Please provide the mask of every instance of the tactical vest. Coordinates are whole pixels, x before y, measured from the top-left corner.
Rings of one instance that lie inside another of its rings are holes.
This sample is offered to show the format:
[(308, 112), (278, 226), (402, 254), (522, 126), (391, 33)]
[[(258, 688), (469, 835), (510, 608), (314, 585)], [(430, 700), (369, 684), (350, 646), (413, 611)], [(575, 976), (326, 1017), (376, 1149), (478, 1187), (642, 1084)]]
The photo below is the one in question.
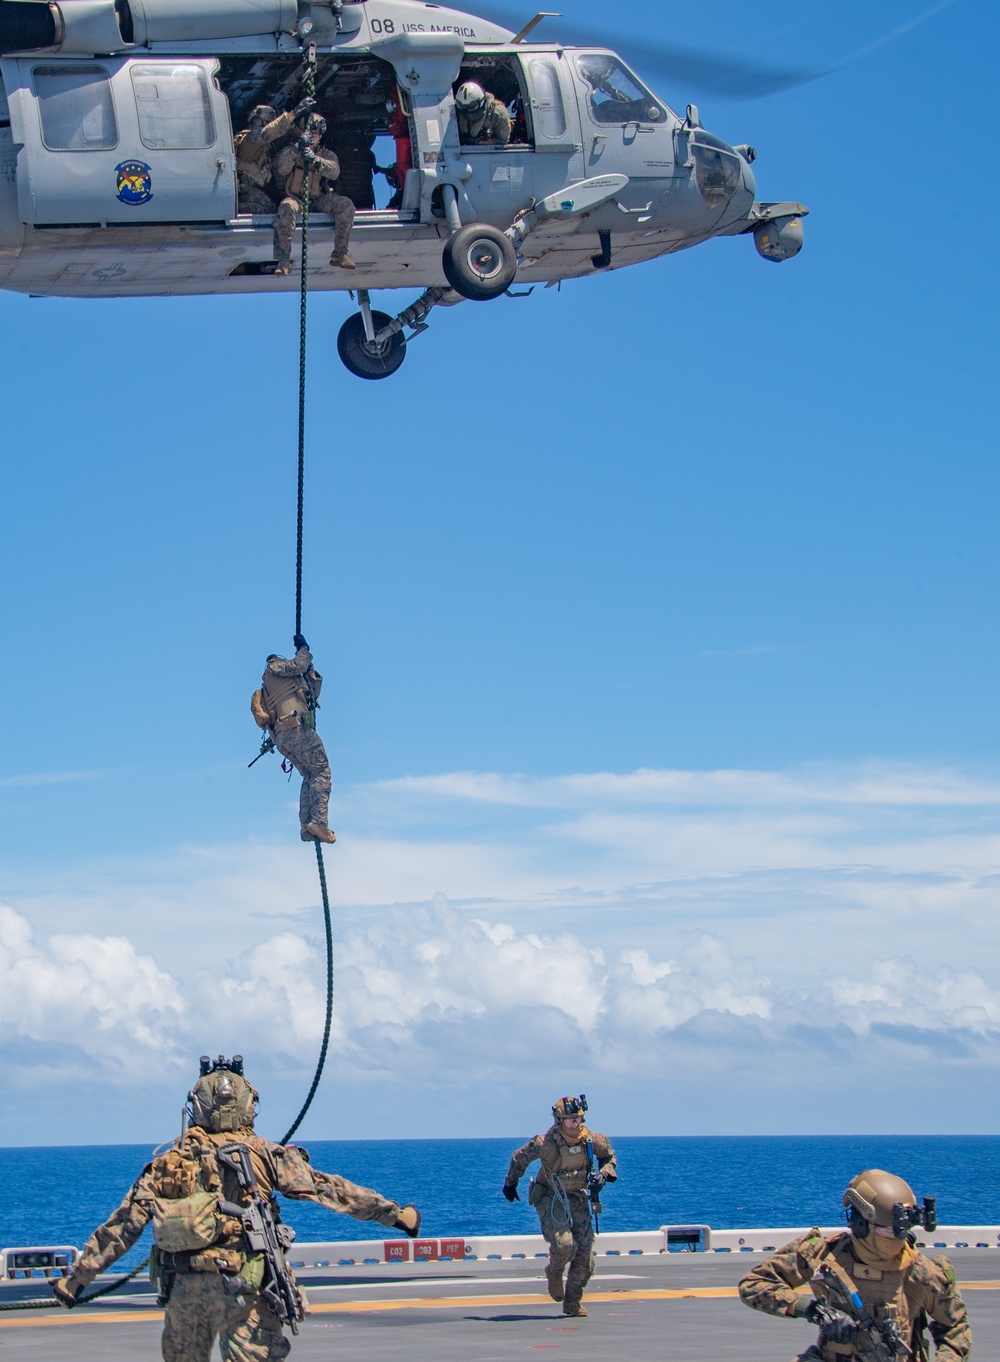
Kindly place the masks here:
[(578, 1192), (586, 1190), (588, 1169), (587, 1143), (591, 1138), (590, 1133), (584, 1128), (578, 1143), (572, 1144), (565, 1141), (557, 1131), (551, 1130), (547, 1133), (541, 1154), (541, 1166), (537, 1180), (544, 1185), (553, 1186), (553, 1175), (558, 1176), (567, 1192)]
[[(871, 1265), (857, 1260), (850, 1249), (851, 1235), (846, 1233), (830, 1243), (822, 1254), (822, 1258), (832, 1257), (850, 1278), (867, 1312), (877, 1319), (885, 1319), (887, 1305), (896, 1308), (896, 1323), (902, 1338), (911, 1344), (915, 1342), (912, 1337), (919, 1312), (907, 1295), (905, 1289), (910, 1267), (916, 1256), (916, 1251), (909, 1247), (903, 1254), (900, 1268), (896, 1270)], [(836, 1344), (824, 1339), (818, 1346), (823, 1362), (846, 1362), (859, 1356), (858, 1349), (850, 1344)], [(922, 1356), (918, 1346), (914, 1348), (917, 1357)]]
[[(298, 155), (295, 164), (285, 181), (285, 194), (298, 199), (302, 199), (305, 177), (304, 160)], [(314, 168), (309, 174), (309, 191), (310, 201), (321, 196), (321, 178), (334, 179), (338, 176)], [(338, 165), (333, 155), (321, 147), (315, 153), (319, 158)]]
[(290, 677), (278, 676), (266, 668), (262, 680), (262, 704), (267, 713), (272, 731), (278, 733), (301, 727), (316, 727), (313, 707), (321, 691), (322, 677), (311, 667), (307, 673)]

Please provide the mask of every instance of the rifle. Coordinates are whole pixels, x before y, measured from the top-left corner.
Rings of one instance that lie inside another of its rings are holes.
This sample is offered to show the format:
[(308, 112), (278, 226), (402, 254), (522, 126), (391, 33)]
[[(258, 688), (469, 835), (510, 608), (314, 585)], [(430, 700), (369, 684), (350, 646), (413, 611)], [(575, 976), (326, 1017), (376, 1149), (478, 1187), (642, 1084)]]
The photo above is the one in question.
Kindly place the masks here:
[(275, 751), (275, 745), (270, 735), (266, 735), (262, 740), (260, 750), (257, 755), (248, 765), (248, 769), (254, 765), (261, 757)]
[(912, 1358), (913, 1353), (901, 1335), (896, 1318), (896, 1306), (887, 1305), (885, 1318), (879, 1320), (865, 1310), (863, 1302), (846, 1275), (829, 1263), (820, 1263), (809, 1284), (817, 1303), (812, 1318), (822, 1328), (825, 1322), (831, 1322), (835, 1312), (846, 1314), (859, 1326), (854, 1342), (861, 1362), (895, 1362), (900, 1358)]
[(264, 1197), (253, 1170), (248, 1151), (244, 1145), (235, 1144), (218, 1148), (217, 1155), (218, 1161), (237, 1175), (241, 1189), (251, 1198), (248, 1206), (225, 1201), (220, 1202), (221, 1212), (240, 1221), (252, 1252), (263, 1254), (266, 1270), (260, 1292), (268, 1302), (280, 1321), (289, 1325), (293, 1334), (298, 1334), (298, 1323), (304, 1316), (302, 1301), (284, 1255), (285, 1251), (295, 1239), (295, 1230), (276, 1221), (271, 1202)]
[(603, 1180), (599, 1179), (598, 1173), (595, 1169), (592, 1143), (589, 1139), (586, 1146), (588, 1163), (587, 1186), (594, 1222), (595, 1234), (600, 1234), (599, 1219), (603, 1209), (600, 1199), (600, 1192), (603, 1185)]

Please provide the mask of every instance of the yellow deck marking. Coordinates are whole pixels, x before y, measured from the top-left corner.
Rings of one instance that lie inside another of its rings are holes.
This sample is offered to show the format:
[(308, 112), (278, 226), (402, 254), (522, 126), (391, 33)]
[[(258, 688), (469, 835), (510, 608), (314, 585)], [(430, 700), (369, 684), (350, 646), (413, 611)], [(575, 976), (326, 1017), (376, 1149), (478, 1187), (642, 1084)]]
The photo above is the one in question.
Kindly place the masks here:
[[(460, 1309), (543, 1304), (556, 1307), (545, 1292), (532, 1294), (413, 1297), (393, 1299), (320, 1302), (311, 1305), (311, 1314), (338, 1313), (374, 1313), (382, 1311), (413, 1309)], [(116, 1312), (102, 1310), (78, 1314), (66, 1312), (59, 1315), (0, 1314), (0, 1328), (61, 1326), (85, 1323), (115, 1324), (119, 1323), (161, 1321), (163, 1310), (140, 1310)], [(651, 1301), (689, 1299), (721, 1299), (738, 1297), (738, 1289), (733, 1286), (666, 1289), (627, 1289), (586, 1293), (586, 1302)], [(1000, 1279), (958, 1283), (960, 1291), (1000, 1290)]]

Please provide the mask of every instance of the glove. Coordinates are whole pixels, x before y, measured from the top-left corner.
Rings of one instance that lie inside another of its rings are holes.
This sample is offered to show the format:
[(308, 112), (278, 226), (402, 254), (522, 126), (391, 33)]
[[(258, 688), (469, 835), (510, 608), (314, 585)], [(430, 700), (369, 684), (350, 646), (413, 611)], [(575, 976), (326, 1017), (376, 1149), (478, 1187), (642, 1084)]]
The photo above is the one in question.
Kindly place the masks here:
[(316, 154), (311, 146), (307, 145), (302, 151), (302, 158), (306, 165), (311, 165), (317, 158)]
[(82, 1288), (82, 1284), (70, 1278), (57, 1278), (53, 1283), (53, 1293), (58, 1304), (68, 1309), (72, 1309), (77, 1303), (77, 1297)]
[(401, 1209), (399, 1218), (395, 1221), (393, 1227), (402, 1231), (410, 1238), (416, 1238), (420, 1231), (421, 1219), (420, 1213), (414, 1205), (410, 1204)]
[(861, 1326), (844, 1312), (830, 1308), (821, 1308), (816, 1312), (818, 1317), (815, 1322), (819, 1324), (823, 1335), (828, 1342), (840, 1345), (850, 1345), (856, 1342)]
[(606, 1185), (608, 1181), (607, 1175), (603, 1172), (597, 1171), (590, 1180), (590, 1188), (599, 1193)]
[(502, 1193), (507, 1200), (512, 1203), (520, 1200), (517, 1184), (509, 1184), (505, 1183), (502, 1189)]
[(292, 110), (293, 118), (297, 120), (312, 110), (316, 104), (316, 99), (308, 95), (302, 99), (296, 107)]
[(297, 650), (303, 648), (308, 649), (308, 645), (304, 636), (300, 633), (296, 633), (293, 637), (293, 644)]

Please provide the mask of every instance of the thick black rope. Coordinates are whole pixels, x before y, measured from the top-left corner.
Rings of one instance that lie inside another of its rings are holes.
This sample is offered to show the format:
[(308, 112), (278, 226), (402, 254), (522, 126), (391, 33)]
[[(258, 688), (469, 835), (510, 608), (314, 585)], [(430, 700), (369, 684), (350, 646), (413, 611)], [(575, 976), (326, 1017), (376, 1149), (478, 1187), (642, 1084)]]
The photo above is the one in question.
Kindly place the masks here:
[(334, 988), (334, 969), (332, 923), (322, 846), (317, 840), (315, 847), (322, 898), (326, 943), (326, 1008), (324, 1030), (320, 1051), (312, 1083), (304, 1103), (293, 1123), (282, 1138), (281, 1143), (286, 1144), (299, 1127), (309, 1108), (317, 1090), (326, 1061), (331, 1031)]
[[(299, 636), (302, 631), (302, 589), (304, 494), (307, 328), (307, 308), (308, 286), (307, 273), (309, 214), (310, 204), (309, 163), (304, 166), (300, 294), (298, 429), (297, 497), (295, 600), (295, 631)], [(312, 1082), (304, 1104), (280, 1143), (285, 1144), (297, 1130), (310, 1107), (318, 1087), (326, 1061), (332, 1024), (333, 990), (333, 957), (332, 924), (322, 845), (317, 841), (315, 847), (324, 915), (327, 966), (325, 1023), (320, 1051)], [(315, 91), (315, 48), (310, 48), (306, 56), (305, 95), (313, 98)]]
[[(300, 275), (299, 356), (298, 435), (296, 545), (295, 598), (295, 634), (302, 634), (302, 574), (303, 552), (306, 371), (307, 350), (308, 234), (310, 206), (310, 167), (308, 160), (304, 166), (302, 200), (302, 233)], [(315, 94), (315, 48), (310, 48), (307, 54), (304, 87), (306, 97), (313, 98)]]
[[(137, 1276), (148, 1266), (150, 1259), (148, 1255), (141, 1263), (127, 1274), (118, 1278), (111, 1283), (77, 1299), (76, 1306), (92, 1303), (99, 1298), (118, 1290)], [(58, 1308), (58, 1303), (52, 1299), (35, 1300), (0, 1304), (0, 1311)]]

